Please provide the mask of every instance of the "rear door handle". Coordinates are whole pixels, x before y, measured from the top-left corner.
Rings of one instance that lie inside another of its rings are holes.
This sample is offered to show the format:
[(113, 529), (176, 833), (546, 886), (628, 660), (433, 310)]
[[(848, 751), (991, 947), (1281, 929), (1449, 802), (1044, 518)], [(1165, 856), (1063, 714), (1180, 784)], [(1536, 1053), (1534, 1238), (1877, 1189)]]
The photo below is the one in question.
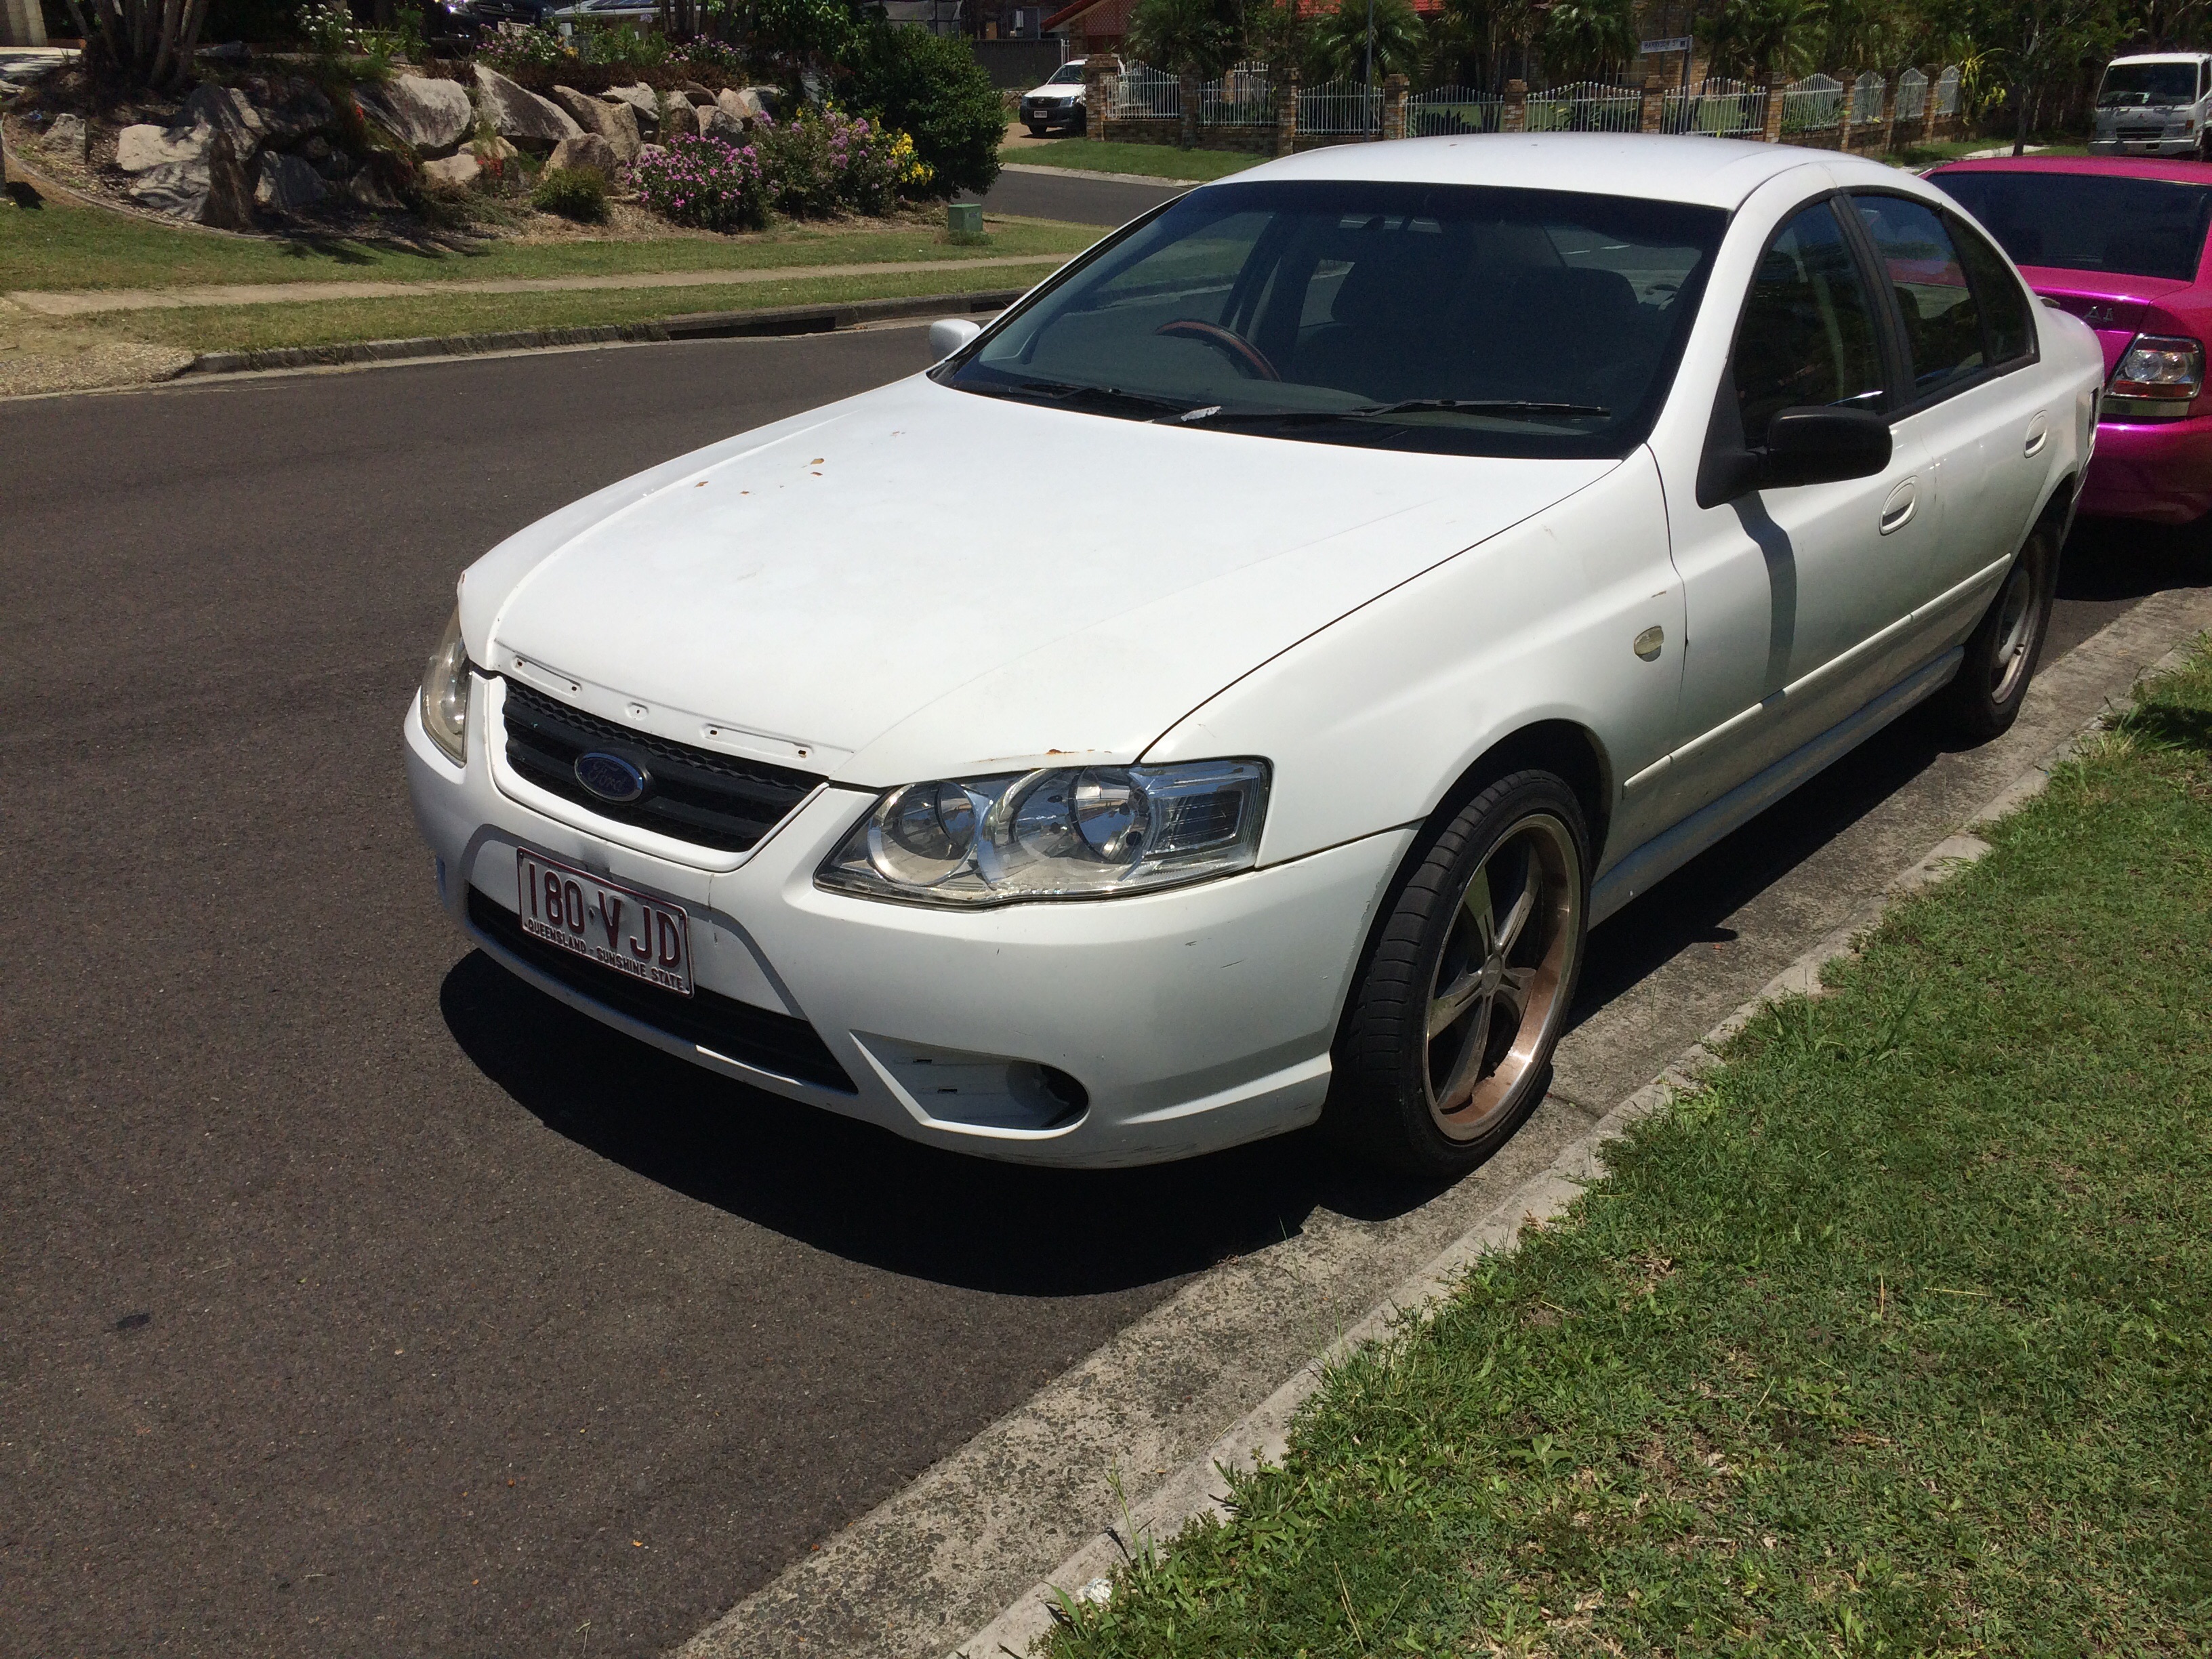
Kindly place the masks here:
[(1917, 478), (1907, 477), (1896, 485), (1886, 501), (1880, 520), (1880, 533), (1886, 536), (1902, 529), (1912, 520), (1917, 508)]
[(2030, 458), (2036, 456), (2045, 447), (2048, 440), (2050, 424), (2047, 414), (2039, 412), (2030, 421), (2024, 441), (2024, 456)]

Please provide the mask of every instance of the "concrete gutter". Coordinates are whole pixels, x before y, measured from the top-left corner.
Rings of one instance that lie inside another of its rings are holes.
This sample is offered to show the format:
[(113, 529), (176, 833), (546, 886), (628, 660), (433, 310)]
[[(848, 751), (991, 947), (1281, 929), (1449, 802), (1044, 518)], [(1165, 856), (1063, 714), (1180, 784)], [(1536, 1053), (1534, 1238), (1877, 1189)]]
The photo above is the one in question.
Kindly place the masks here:
[(381, 363), (522, 350), (617, 343), (793, 336), (841, 331), (888, 320), (938, 315), (996, 314), (1028, 290), (1015, 289), (855, 301), (842, 304), (694, 313), (638, 323), (349, 343), (321, 346), (202, 354), (178, 370), (174, 378), (356, 364)]
[[(1551, 1096), (1492, 1163), (1426, 1202), (1376, 1218), (1314, 1209), (1279, 1245), (1218, 1265), (690, 1639), (678, 1659), (798, 1659), (830, 1651), (848, 1659), (1019, 1654), (1048, 1623), (1048, 1589), (1077, 1591), (1109, 1571), (1130, 1533), (1164, 1539), (1220, 1497), (1218, 1468), (1279, 1453), (1291, 1415), (1318, 1383), (1322, 1365), (1435, 1298), (1469, 1261), (1510, 1244), (1529, 1218), (1557, 1213), (1601, 1168), (1601, 1144), (1667, 1098), (1767, 996), (1818, 984), (1818, 971), (1920, 878), (1974, 851), (1960, 830), (2037, 788), (2081, 729), (2123, 700), (2144, 667), (2212, 624), (2212, 590), (2178, 590), (2149, 598), (2039, 673), (2014, 732), (1979, 750), (1950, 758), (1850, 823), (1737, 913), (1746, 935), (1709, 957), (1644, 971), (1635, 986), (1570, 1036)], [(1713, 1026), (1744, 994), (1713, 995), (1760, 963), (1756, 997)]]

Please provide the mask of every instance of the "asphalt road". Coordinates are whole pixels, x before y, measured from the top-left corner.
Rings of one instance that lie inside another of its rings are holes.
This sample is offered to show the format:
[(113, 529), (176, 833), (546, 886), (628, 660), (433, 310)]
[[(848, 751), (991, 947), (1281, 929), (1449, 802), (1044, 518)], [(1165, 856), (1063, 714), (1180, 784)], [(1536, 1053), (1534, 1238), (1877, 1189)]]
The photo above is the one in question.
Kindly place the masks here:
[(1176, 198), (1191, 186), (1160, 186), (1007, 171), (981, 197), (970, 192), (961, 199), (982, 202), (990, 211), (1116, 228), (1161, 203)]
[[(1013, 1170), (949, 1157), (717, 1080), (570, 1017), (466, 948), (435, 909), (404, 799), (397, 727), (463, 563), (506, 533), (575, 495), (688, 447), (911, 370), (925, 354), (916, 331), (535, 356), (0, 405), (0, 563), (8, 667), (0, 679), (0, 817), (14, 877), (1, 919), (6, 1317), (0, 1359), (0, 1653), (639, 1656), (663, 1650), (768, 1579), (1213, 1261), (1278, 1241), (1318, 1210), (1381, 1213), (1425, 1197), (1346, 1173), (1297, 1138), (1165, 1170), (1095, 1176)], [(1586, 1004), (1622, 994), (1942, 753), (1929, 726), (1908, 720), (1596, 934)], [(2106, 533), (2071, 545), (2054, 650), (2070, 645), (2202, 556), (2188, 538)]]

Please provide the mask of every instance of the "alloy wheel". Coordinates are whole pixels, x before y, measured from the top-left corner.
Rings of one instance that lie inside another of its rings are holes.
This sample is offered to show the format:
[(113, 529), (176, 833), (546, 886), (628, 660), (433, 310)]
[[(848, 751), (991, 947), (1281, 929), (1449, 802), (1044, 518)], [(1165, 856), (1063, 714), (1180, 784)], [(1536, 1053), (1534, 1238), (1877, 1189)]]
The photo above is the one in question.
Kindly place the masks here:
[(1996, 647), (1991, 655), (1990, 678), (1991, 698), (2001, 704), (2008, 701), (2018, 689), (2020, 680), (2028, 671), (2031, 647), (2034, 641), (2036, 583), (2034, 568), (2027, 558), (2016, 561), (1999, 599)]

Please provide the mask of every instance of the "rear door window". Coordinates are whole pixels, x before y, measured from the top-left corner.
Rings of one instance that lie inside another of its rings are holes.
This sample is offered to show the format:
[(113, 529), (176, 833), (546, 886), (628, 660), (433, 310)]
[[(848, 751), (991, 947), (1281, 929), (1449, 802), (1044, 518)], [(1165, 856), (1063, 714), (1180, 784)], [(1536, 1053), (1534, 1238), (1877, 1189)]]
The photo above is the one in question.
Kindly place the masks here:
[(1868, 193), (1853, 198), (1899, 313), (1908, 357), (1912, 402), (1936, 396), (1980, 373), (1989, 364), (1981, 311), (1957, 249), (1938, 214), (1923, 203), (1900, 197)]
[(2002, 365), (2023, 360), (2034, 353), (2036, 339), (2028, 296), (1996, 249), (1971, 226), (1946, 214), (1943, 221), (1963, 264), (1981, 314), (1984, 333), (1984, 353), (1990, 364)]

